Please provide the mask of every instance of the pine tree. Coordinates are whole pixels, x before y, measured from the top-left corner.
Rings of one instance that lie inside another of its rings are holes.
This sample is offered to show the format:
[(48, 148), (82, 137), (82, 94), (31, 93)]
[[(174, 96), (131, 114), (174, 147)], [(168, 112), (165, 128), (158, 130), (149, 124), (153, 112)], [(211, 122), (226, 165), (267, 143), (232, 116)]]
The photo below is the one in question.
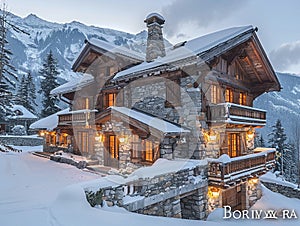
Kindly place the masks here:
[(284, 151), (283, 160), (283, 168), (284, 178), (289, 181), (295, 183), (297, 183), (298, 179), (297, 160), (296, 162), (295, 154), (296, 150), (295, 145), (288, 143)]
[(5, 119), (7, 115), (9, 115), (13, 114), (11, 110), (12, 104), (12, 92), (15, 88), (15, 83), (18, 79), (16, 73), (15, 75), (16, 70), (14, 66), (10, 63), (12, 53), (7, 47), (8, 42), (7, 39), (7, 25), (11, 24), (7, 21), (7, 17), (8, 13), (4, 10), (2, 10), (2, 15), (0, 15), (0, 117), (3, 121)]
[(264, 135), (259, 135), (257, 133), (254, 139), (254, 142), (255, 148), (260, 147), (265, 147), (265, 142), (263, 136)]
[(36, 99), (37, 98), (36, 93), (36, 86), (33, 80), (33, 78), (30, 72), (29, 72), (27, 76), (28, 92), (29, 104), (32, 111), (33, 112), (35, 112), (35, 107), (37, 106)]
[(22, 105), (29, 110), (34, 113), (35, 111), (35, 106), (37, 106), (36, 101), (35, 103), (36, 95), (36, 89), (32, 79), (31, 73), (29, 72), (26, 77), (23, 75), (17, 91), (17, 93), (14, 103)]
[(53, 56), (52, 52), (51, 50), (44, 61), (42, 69), (38, 72), (42, 75), (41, 88), (39, 92), (43, 94), (43, 101), (42, 99), (43, 108), (41, 112), (41, 117), (45, 117), (50, 115), (58, 111), (59, 109), (57, 106), (58, 101), (57, 97), (52, 96), (51, 97), (50, 92), (59, 85), (57, 81), (57, 77), (59, 73), (56, 59)]
[(268, 135), (270, 137), (268, 142), (271, 146), (272, 148), (276, 148), (276, 149), (278, 156), (276, 165), (275, 170), (283, 172), (284, 170), (283, 165), (284, 163), (282, 162), (285, 148), (286, 148), (286, 141), (287, 137), (281, 124), (281, 121), (278, 119), (275, 125), (271, 127), (273, 128), (272, 132)]

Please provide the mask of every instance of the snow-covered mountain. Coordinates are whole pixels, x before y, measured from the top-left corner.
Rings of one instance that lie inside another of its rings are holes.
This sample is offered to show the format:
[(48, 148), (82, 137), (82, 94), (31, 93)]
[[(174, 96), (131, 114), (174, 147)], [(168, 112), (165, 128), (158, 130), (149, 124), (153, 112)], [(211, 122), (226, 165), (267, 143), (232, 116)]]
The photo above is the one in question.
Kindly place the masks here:
[(144, 52), (146, 44), (147, 32), (143, 31), (137, 34), (131, 34), (115, 30), (91, 26), (87, 26), (78, 22), (74, 22), (63, 24), (54, 23), (46, 21), (32, 14), (24, 18), (21, 18), (10, 13), (9, 19), (11, 22), (31, 35), (19, 33), (11, 29), (8, 35), (9, 45), (14, 55), (13, 58), (13, 63), (20, 72), (21, 73), (30, 71), (37, 72), (40, 68), (43, 60), (51, 49), (56, 58), (58, 59), (60, 69), (62, 70), (61, 77), (66, 80), (70, 80), (74, 75), (70, 70), (72, 62), (79, 52), (84, 43), (84, 39), (96, 38), (108, 41), (117, 45), (125, 46), (138, 52)]
[[(74, 22), (63, 24), (49, 22), (39, 18), (35, 15), (31, 14), (25, 18), (21, 18), (10, 13), (9, 20), (16, 25), (30, 34), (28, 35), (10, 30), (8, 37), (10, 48), (14, 54), (12, 59), (13, 63), (18, 70), (20, 74), (31, 71), (35, 79), (37, 85), (39, 88), (39, 80), (38, 71), (42, 64), (42, 62), (51, 49), (58, 61), (61, 72), (60, 79), (61, 84), (77, 76), (71, 70), (71, 65), (84, 43), (84, 39), (98, 38), (117, 45), (125, 46), (138, 52), (145, 53), (147, 34), (145, 30), (137, 34), (132, 34), (111, 29), (88, 26), (78, 22)], [(267, 110), (267, 126), (261, 131), (265, 138), (278, 118), (281, 119), (288, 135), (292, 138), (295, 125), (300, 123), (300, 77), (294, 75), (277, 73), (283, 88), (281, 92), (274, 92), (265, 94), (255, 100), (255, 106)], [(167, 46), (171, 44), (166, 41)]]
[(290, 74), (278, 73), (277, 74), (282, 87), (282, 89), (280, 92), (276, 92), (266, 93), (262, 95), (255, 101), (254, 105), (259, 108), (267, 110), (267, 125), (263, 129), (259, 130), (263, 135), (265, 140), (267, 141), (267, 135), (272, 131), (272, 126), (276, 123), (277, 119), (281, 120), (286, 133), (291, 141), (296, 139), (300, 139), (295, 137), (295, 132), (296, 126), (300, 127), (300, 76)]

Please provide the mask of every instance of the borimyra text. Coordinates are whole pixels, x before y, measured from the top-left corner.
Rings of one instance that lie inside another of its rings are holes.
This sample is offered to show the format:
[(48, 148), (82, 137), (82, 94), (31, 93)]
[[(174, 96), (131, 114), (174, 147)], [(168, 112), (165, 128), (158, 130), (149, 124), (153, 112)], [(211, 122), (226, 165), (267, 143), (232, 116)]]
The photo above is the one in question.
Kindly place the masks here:
[(232, 219), (230, 218), (237, 219), (279, 219), (277, 218), (286, 219), (296, 219), (298, 218), (296, 213), (294, 209), (291, 210), (285, 209), (279, 211), (270, 209), (268, 210), (236, 210), (232, 211), (232, 208), (229, 206), (224, 206), (224, 214), (223, 219)]

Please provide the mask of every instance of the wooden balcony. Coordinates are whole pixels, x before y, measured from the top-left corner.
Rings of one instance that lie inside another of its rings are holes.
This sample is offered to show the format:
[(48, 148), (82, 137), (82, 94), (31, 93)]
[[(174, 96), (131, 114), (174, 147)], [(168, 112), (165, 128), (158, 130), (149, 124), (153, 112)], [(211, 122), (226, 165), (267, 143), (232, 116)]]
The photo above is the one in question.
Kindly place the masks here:
[(259, 175), (264, 173), (274, 167), (275, 161), (275, 149), (268, 148), (253, 154), (227, 159), (209, 159), (209, 180), (211, 184), (215, 184), (222, 185), (229, 184), (235, 181), (255, 175)]
[(208, 113), (207, 117), (209, 122), (216, 123), (242, 124), (254, 126), (265, 126), (266, 122), (266, 111), (259, 109), (247, 106), (240, 105), (232, 103), (220, 103), (222, 104), (213, 105), (209, 107)]
[(94, 119), (94, 115), (97, 110), (93, 110), (86, 109), (82, 110), (72, 111), (65, 114), (62, 114), (58, 115), (58, 125), (71, 125), (75, 123), (76, 124), (85, 124), (93, 119)]

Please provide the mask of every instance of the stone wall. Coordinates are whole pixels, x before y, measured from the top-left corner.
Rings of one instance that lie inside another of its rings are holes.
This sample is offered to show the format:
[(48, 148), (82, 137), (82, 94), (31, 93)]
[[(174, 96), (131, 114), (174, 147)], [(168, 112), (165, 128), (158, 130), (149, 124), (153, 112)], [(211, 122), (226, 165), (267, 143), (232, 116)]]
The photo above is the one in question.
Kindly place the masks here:
[(287, 197), (292, 198), (296, 198), (300, 199), (300, 189), (298, 188), (294, 188), (287, 186), (286, 186), (279, 184), (267, 182), (262, 181), (262, 184), (272, 191), (278, 193), (279, 193)]
[(158, 175), (151, 178), (142, 178), (138, 179), (114, 186), (110, 187), (98, 188), (103, 190), (103, 200), (105, 200), (108, 206), (117, 205), (123, 207), (129, 211), (149, 215), (171, 217), (191, 219), (205, 219), (207, 216), (207, 165), (197, 165), (197, 166), (180, 170), (177, 172)]
[(29, 137), (23, 136), (25, 137), (13, 136), (0, 136), (0, 142), (6, 144), (6, 145), (23, 146), (36, 146), (43, 145), (43, 139), (38, 137)]

